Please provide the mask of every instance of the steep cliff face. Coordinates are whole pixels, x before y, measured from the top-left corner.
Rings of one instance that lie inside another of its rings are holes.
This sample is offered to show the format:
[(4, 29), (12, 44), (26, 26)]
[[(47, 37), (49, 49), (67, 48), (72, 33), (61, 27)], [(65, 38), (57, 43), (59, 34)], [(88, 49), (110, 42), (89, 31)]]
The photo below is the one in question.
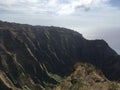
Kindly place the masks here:
[(74, 31), (63, 28), (53, 27), (36, 26), (17, 24), (14, 23), (0, 22), (0, 67), (1, 73), (2, 77), (4, 72), (4, 77), (5, 81), (8, 81), (10, 85), (6, 84), (3, 79), (4, 78), (0, 77), (0, 83), (7, 86), (7, 88), (19, 89), (26, 88), (32, 88), (32, 90), (36, 90), (36, 88), (40, 88), (37, 90), (43, 89), (45, 81), (46, 82), (47, 82), (55, 84), (58, 82), (52, 78), (47, 74), (49, 73), (53, 73), (62, 76), (69, 75), (73, 70), (73, 66), (78, 62), (87, 62), (96, 65), (96, 67), (100, 68), (109, 79), (118, 80), (120, 75), (120, 71), (119, 67), (120, 63), (120, 57), (116, 52), (112, 50), (104, 40), (87, 40), (82, 37), (82, 35)]

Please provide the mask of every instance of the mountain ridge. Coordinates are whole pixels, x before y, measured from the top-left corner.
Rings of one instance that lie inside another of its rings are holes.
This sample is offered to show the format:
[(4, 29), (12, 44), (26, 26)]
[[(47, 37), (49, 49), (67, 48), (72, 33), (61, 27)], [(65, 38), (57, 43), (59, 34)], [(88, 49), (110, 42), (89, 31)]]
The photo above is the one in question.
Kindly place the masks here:
[(94, 65), (98, 68), (102, 70), (102, 71), (108, 79), (113, 80), (119, 80), (120, 72), (119, 66), (120, 64), (120, 57), (115, 51), (111, 49), (107, 43), (103, 40), (88, 40), (86, 39), (80, 34), (78, 32), (63, 28), (56, 27), (34, 26), (24, 24), (20, 24), (4, 22), (0, 22), (0, 70), (6, 74), (5, 76), (10, 80), (14, 86), (10, 86), (14, 89), (17, 88), (21, 89), (22, 88), (26, 85), (33, 90), (37, 90), (35, 89), (42, 90), (44, 86), (45, 88), (44, 82), (48, 82), (50, 83), (57, 84), (58, 82), (54, 79), (49, 76), (48, 73), (51, 73), (56, 74), (62, 77), (69, 75), (73, 70), (74, 65), (78, 62), (85, 62), (90, 63)]

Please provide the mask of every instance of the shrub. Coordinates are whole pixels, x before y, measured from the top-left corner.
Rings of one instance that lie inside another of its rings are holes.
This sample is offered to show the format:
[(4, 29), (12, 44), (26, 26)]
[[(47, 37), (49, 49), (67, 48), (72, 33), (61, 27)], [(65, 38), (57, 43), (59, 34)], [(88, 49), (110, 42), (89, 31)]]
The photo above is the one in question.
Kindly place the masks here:
[(110, 85), (108, 90), (118, 90), (119, 89), (119, 85), (117, 83), (114, 83), (110, 84)]

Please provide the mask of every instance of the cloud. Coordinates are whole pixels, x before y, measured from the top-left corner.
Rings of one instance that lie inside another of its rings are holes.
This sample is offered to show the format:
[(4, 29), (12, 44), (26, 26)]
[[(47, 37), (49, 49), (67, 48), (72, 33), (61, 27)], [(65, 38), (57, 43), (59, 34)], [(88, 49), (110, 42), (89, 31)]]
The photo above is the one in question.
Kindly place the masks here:
[[(120, 22), (119, 18), (120, 16), (120, 0), (0, 0), (0, 19), (4, 21), (16, 22), (21, 23), (36, 25), (58, 26), (68, 28), (73, 29), (81, 33), (86, 37), (90, 39), (102, 38), (109, 42), (112, 47), (114, 47), (120, 54), (120, 48), (119, 46), (120, 42), (116, 42), (116, 39), (120, 38), (119, 36)], [(115, 29), (116, 31), (116, 33), (112, 33), (114, 32)], [(111, 29), (113, 30), (111, 33)], [(110, 37), (113, 36), (115, 37)]]
[(95, 7), (99, 7), (105, 4), (108, 0), (4, 0), (0, 2), (0, 11), (5, 11), (3, 10), (9, 11), (23, 13), (30, 13), (35, 14), (46, 13), (55, 14), (62, 15), (71, 14), (75, 12), (76, 10), (76, 9), (80, 8), (84, 8), (85, 10), (89, 10), (89, 8)]

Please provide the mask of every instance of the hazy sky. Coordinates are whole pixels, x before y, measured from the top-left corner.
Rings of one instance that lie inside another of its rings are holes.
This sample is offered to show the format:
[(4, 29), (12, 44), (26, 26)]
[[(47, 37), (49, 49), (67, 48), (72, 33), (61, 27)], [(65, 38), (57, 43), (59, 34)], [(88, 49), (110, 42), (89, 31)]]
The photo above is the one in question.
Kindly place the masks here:
[(64, 27), (68, 28), (73, 29), (83, 34), (83, 36), (89, 39), (102, 39), (106, 40), (113, 49), (115, 49), (120, 55), (120, 0), (0, 0), (0, 20), (13, 22), (26, 23), (34, 25), (57, 26)]

